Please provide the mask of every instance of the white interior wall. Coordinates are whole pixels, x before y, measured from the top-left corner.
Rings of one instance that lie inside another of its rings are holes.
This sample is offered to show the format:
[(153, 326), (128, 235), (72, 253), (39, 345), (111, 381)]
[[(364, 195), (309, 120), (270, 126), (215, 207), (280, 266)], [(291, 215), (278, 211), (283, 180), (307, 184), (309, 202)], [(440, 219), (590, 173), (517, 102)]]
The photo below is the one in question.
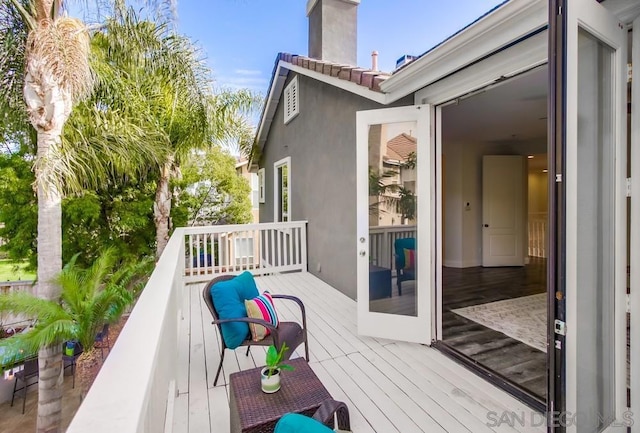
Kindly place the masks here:
[[(481, 266), (482, 260), (482, 155), (519, 155), (540, 154), (546, 152), (546, 142), (538, 141), (527, 143), (475, 143), (471, 141), (465, 142), (443, 142), (443, 155), (446, 162), (444, 173), (445, 214), (444, 253), (443, 265), (449, 267), (466, 267)], [(443, 116), (446, 116), (446, 107), (443, 111)]]
[(528, 174), (528, 213), (543, 213), (548, 211), (548, 202), (547, 198), (548, 194), (547, 187), (548, 189), (548, 174), (541, 171), (530, 171)]

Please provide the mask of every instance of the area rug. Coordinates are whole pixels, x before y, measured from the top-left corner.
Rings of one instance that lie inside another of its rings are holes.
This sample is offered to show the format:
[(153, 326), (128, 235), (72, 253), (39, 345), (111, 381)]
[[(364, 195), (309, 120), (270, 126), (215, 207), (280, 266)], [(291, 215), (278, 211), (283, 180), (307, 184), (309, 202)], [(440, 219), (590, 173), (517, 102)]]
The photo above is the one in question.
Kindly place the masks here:
[(466, 307), (452, 310), (454, 313), (511, 337), (546, 353), (547, 314), (546, 293), (533, 295)]

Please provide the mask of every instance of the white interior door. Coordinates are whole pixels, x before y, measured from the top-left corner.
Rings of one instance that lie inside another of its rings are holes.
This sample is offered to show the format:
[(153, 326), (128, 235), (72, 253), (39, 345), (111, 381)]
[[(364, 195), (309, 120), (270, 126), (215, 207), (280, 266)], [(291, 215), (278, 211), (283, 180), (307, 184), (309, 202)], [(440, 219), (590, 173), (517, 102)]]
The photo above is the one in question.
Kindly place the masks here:
[(566, 411), (572, 416), (566, 430), (575, 432), (626, 431), (628, 420), (626, 397), (626, 320), (625, 307), (626, 285), (626, 200), (625, 187), (627, 150), (626, 133), (626, 55), (627, 29), (596, 0), (567, 0), (566, 5), (566, 76), (564, 80), (566, 96), (565, 116), (566, 120), (565, 168), (564, 177), (566, 196), (566, 340), (565, 355)]
[(486, 267), (509, 266), (524, 266), (525, 213), (526, 181), (525, 160), (522, 156), (514, 155), (484, 155), (483, 159), (482, 184), (483, 204), (483, 228), (482, 265)]
[(432, 338), (432, 311), (435, 283), (431, 236), (433, 221), (431, 206), (432, 200), (432, 165), (429, 120), (429, 105), (384, 109), (357, 112), (357, 215), (358, 291), (358, 332), (364, 335), (429, 344)]

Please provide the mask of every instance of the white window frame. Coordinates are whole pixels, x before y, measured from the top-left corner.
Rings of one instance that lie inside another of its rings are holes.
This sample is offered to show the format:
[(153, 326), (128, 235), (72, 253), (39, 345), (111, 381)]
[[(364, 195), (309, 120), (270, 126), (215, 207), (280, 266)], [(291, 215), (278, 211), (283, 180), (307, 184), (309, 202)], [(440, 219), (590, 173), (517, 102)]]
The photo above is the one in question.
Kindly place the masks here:
[(259, 203), (265, 203), (266, 201), (265, 184), (265, 168), (262, 168), (258, 170), (258, 189)]
[(291, 157), (286, 157), (274, 163), (274, 175), (273, 179), (274, 199), (274, 222), (284, 222), (279, 219), (279, 212), (281, 197), (281, 192), (279, 188), (278, 169), (285, 166), (287, 167), (288, 182), (287, 183), (287, 205), (286, 222), (291, 221), (291, 196), (292, 186), (291, 163)]
[(298, 77), (297, 74), (285, 88), (283, 93), (284, 99), (284, 124), (288, 124), (294, 118), (299, 114), (299, 92)]

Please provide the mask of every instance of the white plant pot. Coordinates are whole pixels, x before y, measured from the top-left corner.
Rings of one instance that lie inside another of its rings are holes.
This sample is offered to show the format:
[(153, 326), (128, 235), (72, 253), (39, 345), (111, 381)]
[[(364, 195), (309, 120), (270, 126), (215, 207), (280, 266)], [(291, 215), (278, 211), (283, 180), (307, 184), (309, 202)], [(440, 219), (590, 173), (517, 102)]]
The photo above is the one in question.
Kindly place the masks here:
[(278, 370), (269, 377), (267, 375), (267, 369), (266, 367), (261, 370), (261, 383), (262, 391), (266, 393), (274, 393), (278, 391), (281, 387), (280, 382), (280, 370)]

